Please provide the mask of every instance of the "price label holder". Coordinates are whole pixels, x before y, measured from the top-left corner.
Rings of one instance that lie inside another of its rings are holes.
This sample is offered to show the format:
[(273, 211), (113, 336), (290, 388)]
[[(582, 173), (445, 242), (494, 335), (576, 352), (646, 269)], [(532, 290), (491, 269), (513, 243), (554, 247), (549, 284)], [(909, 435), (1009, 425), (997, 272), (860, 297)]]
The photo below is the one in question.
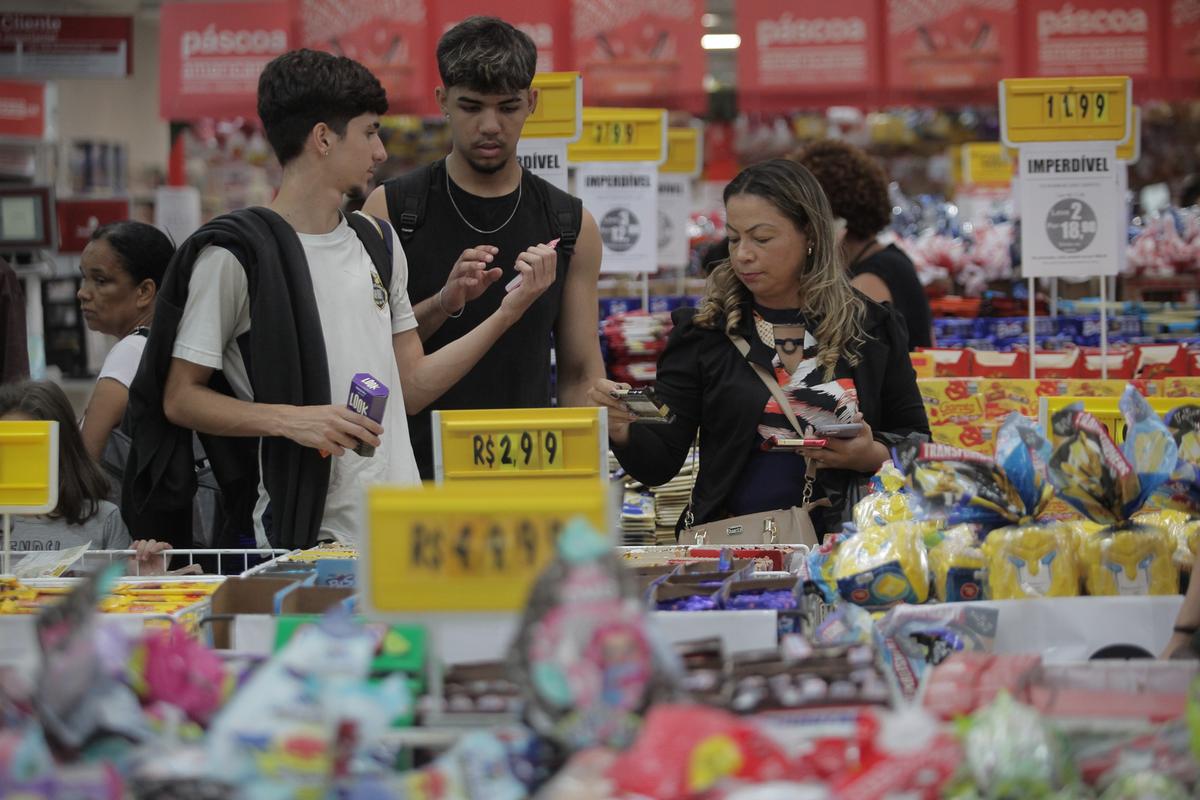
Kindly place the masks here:
[(435, 480), (440, 484), (463, 483), (490, 484), (496, 481), (553, 480), (559, 482), (607, 480), (607, 429), (604, 408), (539, 408), (534, 409), (497, 409), (462, 411), (435, 411), (433, 415)]
[(658, 238), (658, 265), (663, 267), (686, 268), (690, 260), (690, 239), (688, 233), (688, 224), (693, 202), (693, 182), (701, 174), (703, 149), (701, 129), (697, 126), (668, 128), (668, 157), (659, 169), (658, 184), (658, 215), (660, 228)]
[(568, 191), (568, 169), (567, 148), (570, 143), (578, 140), (582, 132), (582, 79), (579, 72), (551, 72), (535, 74), (532, 88), (537, 91), (537, 102), (533, 112), (526, 121), (517, 148), (517, 158), (523, 167), (564, 191)]
[(58, 478), (59, 430), (57, 421), (0, 421), (0, 513), (3, 517), (3, 574), (11, 574), (11, 514), (42, 514), (52, 512), (58, 505), (59, 482)]
[(1141, 108), (1135, 105), (1132, 109), (1132, 117), (1128, 135), (1122, 142), (1118, 143), (1116, 154), (1117, 160), (1125, 164), (1130, 165), (1137, 163), (1140, 159), (1141, 151)]
[(961, 184), (983, 187), (1008, 187), (1011, 183), (1015, 161), (1012, 150), (999, 142), (971, 142), (963, 145), (961, 149)]
[(1131, 80), (1126, 76), (1103, 76), (1098, 77), (1042, 78), (1015, 78), (1000, 81), (1000, 108), (1002, 139), (1009, 147), (1032, 142), (1122, 142), (1128, 137), (1132, 117)]

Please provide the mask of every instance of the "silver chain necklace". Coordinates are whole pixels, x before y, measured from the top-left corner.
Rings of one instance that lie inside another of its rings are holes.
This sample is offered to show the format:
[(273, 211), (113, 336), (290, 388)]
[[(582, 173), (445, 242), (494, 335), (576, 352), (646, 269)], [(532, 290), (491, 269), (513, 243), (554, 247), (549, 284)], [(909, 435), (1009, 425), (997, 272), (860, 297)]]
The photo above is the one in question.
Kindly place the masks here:
[(519, 207), (522, 198), (523, 186), (523, 180), (519, 183), (516, 202), (512, 211), (508, 218), (499, 226), (491, 230), (484, 230), (477, 227), (467, 220), (455, 202), (451, 188), (448, 166), (447, 164), (445, 168), (447, 194), (452, 206), (463, 223), (477, 233), (484, 235), (491, 235), (497, 233), (506, 227), (513, 219)]

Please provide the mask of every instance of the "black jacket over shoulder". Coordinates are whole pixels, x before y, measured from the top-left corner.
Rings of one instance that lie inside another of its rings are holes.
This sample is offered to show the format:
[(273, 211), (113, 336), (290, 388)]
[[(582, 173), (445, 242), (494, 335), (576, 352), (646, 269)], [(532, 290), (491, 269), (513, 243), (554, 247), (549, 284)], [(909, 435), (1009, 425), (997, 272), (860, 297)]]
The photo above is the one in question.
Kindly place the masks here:
[[(219, 246), (232, 252), (246, 270), (252, 330), (240, 343), (256, 402), (300, 405), (331, 403), (325, 343), (305, 254), (296, 232), (280, 216), (265, 208), (247, 208), (213, 219), (185, 241), (172, 259), (158, 295), (154, 321), (136, 377), (130, 387), (128, 409), (132, 440), (122, 491), (122, 514), (133, 538), (168, 539), (177, 547), (191, 546), (189, 521), (196, 486), (192, 432), (169, 423), (163, 411), (163, 396), (174, 345), (197, 257), (206, 246)], [(274, 547), (306, 547), (316, 542), (329, 483), (330, 463), (316, 451), (283, 438), (262, 438), (263, 483), (273, 502), (268, 533)], [(257, 496), (259, 439), (200, 436), (222, 492), (224, 511), (234, 529), (247, 530)], [(215, 372), (210, 387), (227, 394), (233, 394), (221, 373)], [(186, 541), (182, 535), (177, 526), (187, 525)]]
[[(736, 349), (723, 330), (702, 329), (694, 324), (695, 309), (683, 308), (673, 313), (675, 327), (659, 360), (655, 391), (676, 415), (672, 424), (631, 426), (629, 444), (613, 450), (624, 469), (636, 479), (650, 486), (661, 485), (677, 475), (700, 428), (700, 465), (693, 496), (695, 521), (703, 522), (727, 517), (726, 503), (755, 445), (757, 432), (770, 392), (748, 362)], [(852, 378), (856, 385), (860, 410), (877, 440), (889, 447), (914, 432), (929, 436), (929, 426), (909, 356), (904, 325), (891, 309), (863, 297), (867, 310), (863, 326), (867, 337), (858, 365), (852, 367), (843, 355), (836, 364), (835, 378)], [(819, 533), (837, 529), (848, 514), (845, 498), (856, 482), (868, 477), (848, 470), (819, 470), (816, 478), (832, 507), (815, 521)], [(749, 307), (743, 317), (742, 334), (751, 346), (749, 357), (770, 370), (774, 354), (755, 334)]]

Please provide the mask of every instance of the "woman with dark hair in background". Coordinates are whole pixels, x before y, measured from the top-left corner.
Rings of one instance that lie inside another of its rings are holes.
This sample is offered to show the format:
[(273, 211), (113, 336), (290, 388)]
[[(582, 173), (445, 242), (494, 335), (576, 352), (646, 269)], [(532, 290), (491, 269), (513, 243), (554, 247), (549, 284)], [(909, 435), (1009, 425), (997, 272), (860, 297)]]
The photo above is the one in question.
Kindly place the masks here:
[(884, 245), (877, 240), (878, 234), (891, 223), (892, 207), (888, 194), (888, 180), (882, 168), (864, 152), (847, 143), (834, 140), (824, 140), (810, 144), (792, 157), (811, 172), (822, 186), (835, 216), (845, 220), (845, 235), (842, 241), (842, 253), (851, 277), (852, 286), (878, 303), (891, 303), (903, 317), (907, 328), (909, 349), (933, 346), (931, 308), (912, 262), (904, 252), (894, 245)]
[(113, 429), (119, 425), (128, 402), (128, 388), (138, 368), (154, 312), (154, 305), (165, 270), (174, 252), (174, 247), (166, 235), (151, 225), (134, 221), (123, 221), (96, 228), (80, 259), (81, 284), (77, 294), (86, 324), (90, 329), (119, 338), (103, 363), (81, 426), (84, 445), (93, 459), (100, 459)]

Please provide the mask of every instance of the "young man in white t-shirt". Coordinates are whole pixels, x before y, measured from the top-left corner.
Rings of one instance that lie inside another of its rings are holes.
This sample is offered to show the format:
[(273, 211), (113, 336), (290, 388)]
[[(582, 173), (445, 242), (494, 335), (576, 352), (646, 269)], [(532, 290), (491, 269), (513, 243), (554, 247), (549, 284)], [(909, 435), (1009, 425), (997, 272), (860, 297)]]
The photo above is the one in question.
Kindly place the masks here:
[[(296, 231), (306, 257), (326, 349), (332, 405), (289, 405), (256, 403), (238, 340), (251, 331), (252, 312), (246, 272), (234, 253), (208, 245), (196, 259), (164, 389), (163, 410), (173, 424), (218, 436), (281, 437), (334, 455), (318, 538), (355, 541), (361, 528), (358, 507), (363, 485), (371, 482), (418, 483), (405, 415), (423, 408), (461, 378), (552, 283), (556, 273), (555, 250), (543, 245), (530, 248), (516, 259), (524, 279), (487, 321), (462, 340), (426, 356), (406, 290), (407, 264), (402, 247), (391, 231), (392, 277), (386, 292), (364, 244), (339, 211), (345, 194), (356, 189), (366, 193), (376, 166), (387, 158), (378, 131), (387, 98), (377, 79), (357, 61), (302, 49), (276, 58), (260, 77), (258, 107), (269, 140), (283, 168), (282, 188), (269, 207)], [(391, 390), (382, 426), (336, 402), (347, 394), (353, 374), (370, 372)], [(268, 504), (294, 502), (295, 498), (271, 498), (261, 481), (254, 525), (260, 543), (267, 541)], [(207, 386), (213, 370), (222, 370), (236, 396), (218, 393)], [(360, 440), (377, 448), (373, 457), (363, 458), (352, 451)], [(271, 336), (292, 335), (272, 330)]]

